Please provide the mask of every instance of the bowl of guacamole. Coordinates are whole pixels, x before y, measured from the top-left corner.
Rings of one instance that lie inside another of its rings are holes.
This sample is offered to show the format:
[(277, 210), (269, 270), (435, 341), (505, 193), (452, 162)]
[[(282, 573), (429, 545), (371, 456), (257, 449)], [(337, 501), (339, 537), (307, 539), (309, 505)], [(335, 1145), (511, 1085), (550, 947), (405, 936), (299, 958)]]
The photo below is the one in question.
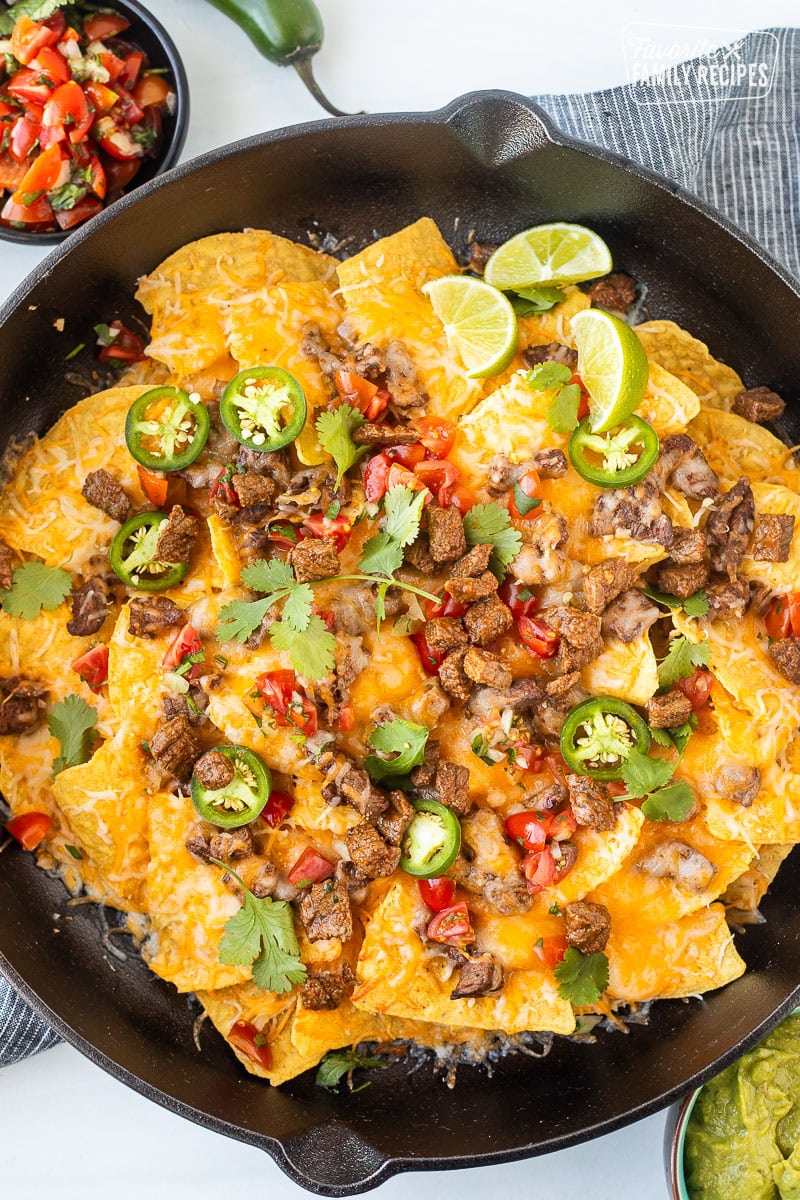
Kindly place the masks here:
[(674, 1200), (800, 1200), (800, 1012), (799, 1008), (755, 1047), (685, 1100), (679, 1108), (671, 1142), (670, 1173)]

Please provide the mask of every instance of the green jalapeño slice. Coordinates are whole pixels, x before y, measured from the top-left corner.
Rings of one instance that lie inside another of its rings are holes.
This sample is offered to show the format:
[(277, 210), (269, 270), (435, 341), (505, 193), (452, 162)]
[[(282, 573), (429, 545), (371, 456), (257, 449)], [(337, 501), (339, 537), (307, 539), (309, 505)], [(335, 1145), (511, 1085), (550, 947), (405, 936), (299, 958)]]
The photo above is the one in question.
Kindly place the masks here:
[(581, 703), (569, 714), (562, 728), (560, 749), (565, 762), (572, 771), (599, 781), (610, 781), (620, 779), (624, 765), (634, 748), (646, 754), (650, 744), (650, 733), (647, 724), (629, 704), (610, 696), (597, 696)]
[(401, 868), (408, 873), (419, 878), (426, 878), (441, 875), (450, 867), (459, 853), (461, 842), (461, 828), (458, 820), (452, 811), (437, 801), (430, 799), (419, 799), (412, 801), (416, 813), (406, 833), (402, 846)]
[(149, 390), (137, 399), (131, 407), (126, 418), (125, 435), (127, 446), (134, 459), (148, 469), (168, 472), (179, 470), (194, 462), (204, 448), (209, 434), (210, 424), (209, 414), (197, 393), (190, 394), (177, 387), (164, 386)]
[(637, 416), (631, 415), (617, 429), (605, 434), (592, 433), (590, 416), (582, 420), (572, 435), (569, 445), (569, 456), (575, 470), (587, 481), (604, 488), (626, 487), (642, 480), (658, 459), (660, 449), (658, 435), (652, 426)]
[(241, 444), (253, 450), (266, 452), (277, 450), (291, 443), (298, 435), (305, 424), (307, 407), (304, 392), (296, 379), (286, 371), (276, 366), (257, 366), (240, 372), (227, 385), (220, 403), (220, 416), (228, 432)]
[[(259, 816), (269, 799), (271, 788), (271, 775), (268, 767), (256, 753), (243, 746), (233, 745), (219, 745), (201, 759), (191, 777), (191, 797), (195, 808), (201, 818), (221, 828), (235, 828), (247, 824)], [(214, 786), (205, 786), (197, 774), (203, 759), (221, 756), (229, 763), (226, 770), (215, 770)]]
[(167, 514), (160, 512), (143, 512), (129, 519), (120, 529), (112, 541), (109, 552), (110, 564), (115, 573), (125, 585), (145, 591), (162, 591), (174, 586), (183, 580), (189, 569), (189, 563), (172, 563), (160, 561), (157, 554), (157, 545), (163, 524), (169, 520)]

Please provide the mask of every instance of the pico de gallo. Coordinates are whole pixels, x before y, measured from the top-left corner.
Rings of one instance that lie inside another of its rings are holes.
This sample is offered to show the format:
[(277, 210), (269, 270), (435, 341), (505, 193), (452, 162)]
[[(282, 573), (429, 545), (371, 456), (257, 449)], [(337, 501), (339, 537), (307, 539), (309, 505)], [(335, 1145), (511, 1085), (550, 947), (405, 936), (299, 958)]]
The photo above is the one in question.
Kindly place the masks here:
[(50, 16), (38, 21), (14, 7), (0, 15), (0, 226), (32, 232), (67, 231), (85, 222), (122, 194), (137, 175), (146, 160), (156, 158), (162, 146), (164, 121), (175, 112), (176, 93), (168, 75), (128, 36), (131, 23), (123, 14), (111, 11), (94, 11), (53, 0)]

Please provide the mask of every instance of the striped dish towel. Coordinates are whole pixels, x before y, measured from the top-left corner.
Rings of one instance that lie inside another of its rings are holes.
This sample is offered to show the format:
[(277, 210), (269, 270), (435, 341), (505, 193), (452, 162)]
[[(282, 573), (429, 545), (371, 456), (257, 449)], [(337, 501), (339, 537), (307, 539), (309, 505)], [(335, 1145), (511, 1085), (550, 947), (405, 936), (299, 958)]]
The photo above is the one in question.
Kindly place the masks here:
[[(535, 98), (558, 126), (571, 136), (612, 150), (670, 178), (689, 191), (696, 193), (761, 242), (780, 261), (800, 278), (800, 180), (797, 169), (800, 158), (800, 29), (777, 29), (754, 32), (725, 47), (667, 70), (664, 77), (589, 94), (548, 95)], [(0, 978), (0, 1067), (54, 1045), (59, 1040)], [(631, 54), (635, 70), (637, 48), (632, 43)]]

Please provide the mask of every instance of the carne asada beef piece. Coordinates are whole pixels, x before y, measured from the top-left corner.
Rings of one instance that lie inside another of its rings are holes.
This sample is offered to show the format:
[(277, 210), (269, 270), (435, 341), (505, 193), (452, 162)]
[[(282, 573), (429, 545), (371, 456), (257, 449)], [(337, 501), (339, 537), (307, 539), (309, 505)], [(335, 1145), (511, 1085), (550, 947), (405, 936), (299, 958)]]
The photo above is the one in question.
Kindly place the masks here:
[(235, 775), (235, 769), (231, 759), (219, 751), (211, 750), (203, 754), (194, 765), (194, 773), (202, 786), (208, 790), (214, 791), (223, 789), (232, 783)]
[(440, 757), (440, 749), (438, 741), (429, 738), (425, 745), (422, 763), (413, 769), (410, 776), (412, 784), (415, 788), (433, 786)]
[(722, 798), (746, 808), (751, 806), (761, 786), (762, 774), (759, 767), (733, 763), (728, 763), (723, 765), (715, 776), (714, 783), (715, 789), (718, 794)]
[(588, 901), (574, 901), (566, 905), (564, 910), (566, 939), (568, 945), (577, 949), (584, 954), (600, 953), (606, 949), (611, 929), (611, 921), (609, 911), (604, 905)]
[(401, 854), (399, 845), (389, 845), (383, 838), (373, 824), (368, 821), (364, 821), (348, 830), (345, 840), (350, 859), (360, 874), (367, 879), (387, 878), (398, 868)]
[(458, 603), (472, 604), (491, 595), (498, 590), (498, 580), (491, 571), (487, 570), (478, 576), (452, 576), (445, 584), (445, 591)]
[(427, 531), (421, 531), (413, 543), (405, 547), (404, 552), (405, 561), (423, 574), (429, 577), (434, 575), (441, 569), (431, 556)]
[(569, 469), (566, 455), (562, 450), (554, 448), (545, 448), (535, 452), (531, 461), (533, 466), (542, 478), (556, 479), (564, 477)]
[(784, 638), (774, 641), (769, 647), (769, 653), (775, 666), (782, 675), (794, 684), (800, 684), (800, 640), (795, 638)]
[(335, 373), (343, 368), (343, 359), (332, 352), (331, 348), (319, 325), (315, 322), (309, 322), (303, 327), (301, 343), (301, 352), (309, 359), (317, 362), (323, 375), (332, 381)]
[[(233, 507), (227, 515), (227, 519), (238, 529), (242, 531), (255, 531), (255, 537), (250, 537), (250, 546), (252, 547), (254, 541), (259, 542), (263, 540), (269, 545), (269, 537), (265, 535), (265, 527), (269, 519), (273, 514), (273, 509), (270, 504), (262, 503), (239, 508)], [(216, 504), (217, 511), (220, 512), (220, 506)]]
[(16, 557), (14, 553), (6, 543), (0, 539), (0, 590), (7, 590), (11, 588), (13, 581), (13, 573), (16, 563)]
[(92, 636), (98, 632), (104, 623), (109, 610), (109, 588), (103, 576), (95, 575), (90, 577), (71, 594), (72, 616), (66, 627), (69, 634), (79, 637)]
[(624, 489), (605, 489), (596, 500), (590, 524), (590, 533), (597, 537), (609, 535), (628, 536), (639, 541), (653, 541), (669, 549), (673, 539), (672, 523), (661, 507), (658, 486), (647, 477), (642, 483)]
[(443, 508), (431, 503), (427, 510), (429, 545), (430, 554), (436, 563), (452, 562), (465, 554), (467, 549), (462, 516), (458, 508), (454, 506)]
[(743, 390), (734, 397), (732, 411), (736, 414), (756, 423), (760, 423), (774, 420), (782, 416), (785, 409), (785, 401), (776, 393), (767, 387), (761, 386), (755, 388)]
[(577, 670), (570, 673), (554, 678), (548, 681), (545, 685), (545, 693), (548, 698), (555, 701), (561, 701), (567, 698), (572, 689), (576, 687), (580, 684), (580, 674)]
[(755, 503), (749, 479), (743, 477), (726, 493), (718, 498), (708, 513), (704, 530), (709, 545), (712, 569), (727, 574), (731, 580), (735, 579), (748, 545), (755, 521)]
[(386, 362), (382, 351), (372, 343), (366, 342), (356, 348), (352, 356), (352, 367), (358, 375), (375, 383), (386, 372)]
[(252, 892), (258, 898), (273, 897), (277, 900), (291, 902), (297, 899), (300, 893), (298, 888), (288, 882), (286, 875), (282, 872), (271, 862), (265, 860), (258, 869), (251, 885)]
[(666, 878), (672, 880), (682, 890), (693, 893), (700, 893), (706, 889), (717, 872), (717, 867), (705, 856), (697, 850), (681, 840), (672, 839), (659, 844), (647, 855), (635, 864), (635, 869), (654, 878)]
[(350, 966), (344, 963), (339, 970), (321, 970), (308, 975), (303, 984), (301, 998), (304, 1008), (311, 1011), (334, 1010), (339, 1007), (342, 1001), (352, 995), (356, 982), (356, 978)]
[(759, 561), (785, 562), (789, 560), (795, 525), (795, 516), (788, 514), (759, 514), (754, 535), (751, 553), (754, 560)]
[(387, 344), (384, 354), (386, 373), (386, 387), (390, 393), (394, 404), (399, 408), (421, 407), (427, 404), (428, 397), (418, 378), (416, 367), (404, 343), (398, 340), (393, 340)]
[(267, 476), (253, 472), (251, 473), (235, 473), (232, 477), (231, 484), (243, 509), (258, 506), (270, 505), (276, 493), (276, 483)]
[(200, 523), (198, 519), (185, 511), (180, 505), (174, 505), (170, 511), (168, 521), (162, 524), (156, 546), (156, 556), (159, 561), (166, 563), (190, 563), (200, 528)]
[(476, 683), (499, 689), (505, 689), (511, 685), (513, 677), (511, 672), (502, 659), (489, 651), (472, 646), (468, 650), (464, 660), (464, 670), (467, 676)]
[(562, 638), (555, 658), (553, 662), (556, 674), (568, 674), (581, 670), (603, 654), (605, 647), (602, 637), (599, 637), (585, 646), (577, 647)]
[(425, 639), (430, 650), (435, 654), (447, 654), (452, 651), (468, 644), (468, 638), (461, 619), (452, 617), (436, 617), (426, 622), (423, 628)]
[(467, 700), (470, 694), (472, 683), (464, 670), (463, 664), (467, 652), (465, 647), (450, 652), (442, 662), (439, 668), (439, 681), (442, 688), (447, 694), (461, 700)]
[(392, 846), (400, 846), (404, 836), (414, 817), (416, 812), (403, 791), (393, 790), (389, 795), (389, 809), (377, 817), (375, 824), (380, 835)]
[(568, 464), (566, 455), (562, 450), (554, 448), (545, 448), (536, 451), (531, 458), (521, 463), (514, 463), (503, 453), (496, 454), (491, 460), (488, 470), (487, 489), (491, 495), (499, 495), (510, 490), (522, 477), (526, 472), (535, 469), (542, 478), (561, 478), (567, 474)]
[(309, 940), (316, 941), (332, 938), (338, 938), (343, 942), (349, 941), (353, 934), (352, 912), (348, 890), (344, 883), (331, 878), (322, 882), (316, 883), (302, 893), (299, 904), (299, 913)]
[(510, 609), (493, 593), (473, 605), (464, 616), (464, 622), (470, 641), (484, 647), (501, 635), (509, 631), (513, 624), (513, 620)]
[(614, 272), (593, 282), (586, 290), (591, 299), (592, 307), (598, 307), (616, 312), (623, 312), (634, 303), (636, 296), (636, 285), (634, 279), (628, 274), (621, 272)]
[(386, 446), (409, 445), (419, 441), (419, 435), (412, 428), (384, 423), (365, 422), (352, 433), (352, 440), (356, 445), (365, 446)]
[(705, 588), (705, 593), (709, 607), (708, 615), (711, 620), (722, 619), (741, 618), (749, 606), (751, 595), (750, 586), (747, 581), (738, 579), (731, 581), (726, 579), (722, 581), (716, 581)]
[(255, 849), (252, 833), (246, 825), (235, 829), (218, 831), (212, 838), (210, 844), (210, 856), (226, 862), (235, 861), (253, 854)]
[(150, 597), (134, 597), (129, 603), (129, 624), (128, 631), (130, 635), (154, 639), (167, 629), (185, 624), (185, 613), (174, 601), (164, 596), (152, 596)]
[(491, 557), (494, 548), (492, 544), (478, 544), (471, 549), (451, 567), (451, 578), (477, 578), (481, 576), (487, 571)]
[(459, 816), (464, 816), (470, 809), (469, 784), (469, 769), (465, 766), (450, 762), (440, 762), (437, 768), (435, 779), (435, 791), (440, 802)]
[(670, 557), (673, 563), (680, 565), (703, 563), (708, 548), (704, 532), (698, 529), (686, 529), (679, 527), (674, 527), (673, 538), (670, 548)]
[(669, 562), (660, 568), (657, 576), (659, 589), (663, 592), (685, 599), (693, 595), (704, 587), (708, 581), (709, 575), (708, 567), (703, 563), (676, 565)]
[(676, 434), (666, 437), (661, 443), (659, 457), (648, 477), (662, 492), (669, 483), (687, 498), (700, 499), (717, 496), (720, 490), (718, 477), (708, 463), (702, 450), (688, 434)]
[(558, 633), (562, 639), (575, 648), (582, 648), (592, 645), (601, 635), (601, 618), (595, 613), (587, 613), (565, 605), (557, 605), (541, 609), (541, 618), (547, 625)]
[(388, 801), (383, 791), (374, 784), (365, 770), (350, 762), (346, 762), (330, 785), (338, 796), (367, 818), (373, 818), (385, 811), (388, 806)]
[(598, 783), (587, 777), (571, 774), (566, 776), (571, 808), (578, 825), (605, 831), (614, 830), (616, 823), (616, 814), (613, 803), (605, 789)]
[(285, 492), (290, 483), (290, 471), (284, 451), (259, 451), (243, 446), (239, 446), (236, 463), (247, 474), (254, 474), (266, 477), (272, 480), (278, 492)]
[(508, 689), (500, 690), (490, 687), (484, 687), (473, 693), (470, 699), (470, 711), (473, 715), (482, 716), (494, 709), (510, 708), (514, 713), (529, 711), (537, 707), (543, 701), (545, 694), (540, 683), (531, 677), (515, 680)]
[(602, 631), (605, 636), (613, 636), (627, 644), (641, 637), (661, 617), (661, 610), (638, 589), (632, 588), (622, 593), (607, 607), (602, 618)]
[(49, 695), (48, 689), (45, 685), (16, 676), (0, 678), (0, 734), (24, 734), (30, 732), (39, 725), (44, 715)]
[(491, 243), (485, 243), (474, 240), (470, 242), (468, 249), (469, 253), (468, 266), (473, 272), (479, 275), (483, 275), (486, 266), (493, 253), (499, 248), (499, 244)]
[(590, 568), (583, 580), (583, 595), (585, 606), (590, 613), (600, 614), (623, 592), (632, 587), (635, 577), (635, 572), (623, 558), (608, 558)]
[(201, 861), (208, 862), (211, 855), (211, 840), (216, 830), (206, 822), (196, 821), (190, 827), (184, 843), (186, 850)]
[(663, 695), (654, 696), (647, 701), (646, 707), (648, 724), (653, 728), (660, 728), (671, 729), (683, 724), (688, 721), (692, 711), (691, 702), (679, 689), (674, 689)]
[(468, 957), (459, 968), (458, 982), (449, 996), (454, 1000), (463, 998), (489, 996), (502, 990), (504, 979), (503, 969), (489, 952)]
[(520, 875), (518, 855), (506, 839), (503, 821), (497, 813), (488, 809), (479, 808), (462, 820), (462, 851), (456, 859), (448, 873), (469, 892), (482, 896), (499, 913), (507, 915), (529, 911), (532, 902), (525, 879)]
[(101, 468), (88, 474), (82, 487), (81, 494), (88, 503), (104, 512), (114, 520), (122, 524), (128, 519), (131, 513), (131, 503), (121, 484), (106, 470)]
[(578, 359), (577, 351), (558, 342), (552, 342), (544, 345), (529, 346), (523, 350), (522, 357), (527, 367), (533, 368), (544, 362), (554, 362), (568, 367), (572, 371), (576, 371)]
[[(164, 697), (162, 704), (163, 715), (166, 722), (177, 716), (185, 718), (191, 726), (198, 727), (206, 723), (207, 717), (205, 710), (208, 705), (208, 698), (205, 692), (195, 684), (190, 684), (189, 692), (185, 695), (168, 695)], [(187, 699), (192, 700), (195, 709), (190, 709)]]
[(340, 569), (339, 555), (333, 542), (312, 537), (305, 537), (290, 550), (289, 561), (294, 570), (297, 581), (302, 583), (320, 580), (336, 575)]
[(202, 752), (202, 747), (195, 736), (187, 719), (182, 716), (176, 716), (160, 725), (150, 741), (150, 748), (154, 759), (163, 772), (183, 782), (189, 778), (194, 764)]

